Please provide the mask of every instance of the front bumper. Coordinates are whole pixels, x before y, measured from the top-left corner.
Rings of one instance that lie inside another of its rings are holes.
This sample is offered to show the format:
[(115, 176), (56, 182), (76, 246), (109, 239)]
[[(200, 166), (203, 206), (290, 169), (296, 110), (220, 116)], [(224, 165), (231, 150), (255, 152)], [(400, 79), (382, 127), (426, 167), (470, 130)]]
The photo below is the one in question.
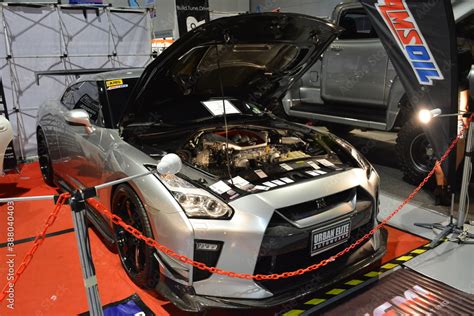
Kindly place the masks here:
[[(351, 263), (332, 273), (328, 272), (325, 277), (318, 277), (316, 278), (309, 273), (300, 277), (307, 277), (306, 282), (300, 282), (298, 287), (289, 288), (289, 290), (265, 299), (242, 299), (226, 298), (210, 296), (196, 295), (193, 288), (179, 284), (167, 278), (163, 277), (157, 288), (158, 291), (167, 299), (183, 310), (191, 312), (199, 312), (207, 309), (216, 308), (244, 309), (257, 308), (268, 308), (280, 305), (296, 300), (301, 299), (315, 292), (340, 281), (350, 276), (367, 268), (382, 258), (386, 251), (387, 239), (387, 230), (381, 229), (378, 233), (351, 253), (341, 258)], [(327, 267), (329, 272), (333, 263), (329, 263)]]

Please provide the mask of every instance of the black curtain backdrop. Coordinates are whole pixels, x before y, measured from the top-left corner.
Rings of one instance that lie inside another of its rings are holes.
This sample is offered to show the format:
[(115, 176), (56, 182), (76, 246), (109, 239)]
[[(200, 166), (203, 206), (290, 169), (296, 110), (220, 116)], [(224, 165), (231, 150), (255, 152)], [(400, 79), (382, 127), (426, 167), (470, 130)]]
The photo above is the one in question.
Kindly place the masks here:
[[(417, 113), (421, 108), (431, 109), (440, 108), (444, 114), (458, 112), (458, 77), (455, 29), (455, 23), (450, 0), (361, 0), (370, 17), (375, 28), (405, 89), (409, 101)], [(425, 131), (433, 147), (438, 158), (443, 154), (456, 134), (457, 128), (457, 118), (441, 118), (432, 120), (430, 124), (425, 126)], [(449, 159), (443, 164), (443, 169), (450, 183), (454, 183), (455, 154), (451, 154)]]

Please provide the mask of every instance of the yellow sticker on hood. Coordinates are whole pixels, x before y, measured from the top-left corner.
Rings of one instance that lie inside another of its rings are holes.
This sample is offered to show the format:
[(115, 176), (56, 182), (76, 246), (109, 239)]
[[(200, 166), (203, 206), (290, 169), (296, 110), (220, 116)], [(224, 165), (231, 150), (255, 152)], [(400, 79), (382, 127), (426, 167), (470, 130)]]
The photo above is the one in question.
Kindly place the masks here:
[(106, 83), (106, 87), (109, 88), (121, 85), (123, 84), (123, 80), (121, 79), (116, 79), (114, 80), (107, 80)]

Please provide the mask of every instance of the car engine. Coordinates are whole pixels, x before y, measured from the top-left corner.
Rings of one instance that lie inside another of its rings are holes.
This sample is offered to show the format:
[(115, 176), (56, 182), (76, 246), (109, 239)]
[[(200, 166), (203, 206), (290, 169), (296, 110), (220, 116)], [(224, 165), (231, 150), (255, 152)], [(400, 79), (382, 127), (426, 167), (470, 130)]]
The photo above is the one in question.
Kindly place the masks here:
[(285, 130), (270, 130), (233, 128), (226, 131), (221, 129), (209, 131), (201, 131), (191, 139), (185, 147), (178, 152), (182, 159), (189, 162), (198, 167), (217, 175), (227, 173), (227, 161), (229, 161), (230, 168), (234, 170), (253, 168), (260, 168), (265, 166), (295, 159), (306, 158), (319, 154), (322, 148), (313, 138), (309, 138), (301, 133), (295, 132), (291, 135)]

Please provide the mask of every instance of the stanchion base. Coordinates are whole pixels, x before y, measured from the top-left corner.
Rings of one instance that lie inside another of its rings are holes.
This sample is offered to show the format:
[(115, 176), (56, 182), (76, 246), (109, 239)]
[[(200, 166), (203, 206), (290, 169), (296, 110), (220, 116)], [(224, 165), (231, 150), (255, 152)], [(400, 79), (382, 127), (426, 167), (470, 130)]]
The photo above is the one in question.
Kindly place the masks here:
[(433, 239), (429, 245), (429, 248), (433, 248), (437, 246), (441, 241), (445, 239), (448, 235), (453, 234), (454, 238), (449, 241), (455, 241), (460, 244), (474, 244), (474, 234), (469, 233), (466, 231), (457, 227), (458, 226), (451, 221), (446, 225), (439, 223), (432, 223), (434, 224), (426, 223), (416, 223), (413, 225), (420, 227), (433, 230), (434, 229), (441, 230), (441, 232)]

